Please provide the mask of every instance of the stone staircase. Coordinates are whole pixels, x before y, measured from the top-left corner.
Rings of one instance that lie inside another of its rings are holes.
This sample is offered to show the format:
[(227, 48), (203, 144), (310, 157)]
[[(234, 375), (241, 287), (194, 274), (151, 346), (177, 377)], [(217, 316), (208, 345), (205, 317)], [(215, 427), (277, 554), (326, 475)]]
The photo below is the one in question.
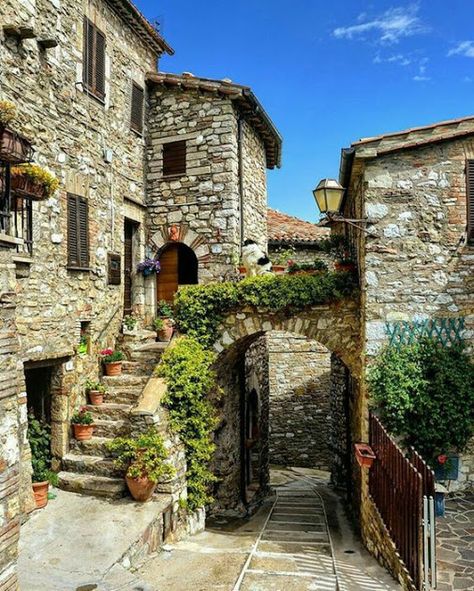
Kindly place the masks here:
[[(142, 331), (134, 335), (123, 335), (120, 347), (125, 354), (127, 359), (122, 362), (122, 375), (110, 377), (105, 376), (101, 379), (108, 392), (103, 404), (98, 406), (86, 405), (87, 410), (93, 414), (95, 427), (93, 437), (86, 441), (77, 441), (72, 438), (70, 451), (62, 458), (62, 470), (58, 475), (60, 488), (72, 492), (110, 498), (118, 498), (125, 495), (127, 491), (122, 473), (115, 468), (106, 444), (116, 437), (130, 435), (132, 430), (132, 411), (137, 405), (144, 389), (168, 344), (155, 342), (155, 333), (150, 331)], [(166, 432), (166, 425), (162, 425), (159, 431)]]

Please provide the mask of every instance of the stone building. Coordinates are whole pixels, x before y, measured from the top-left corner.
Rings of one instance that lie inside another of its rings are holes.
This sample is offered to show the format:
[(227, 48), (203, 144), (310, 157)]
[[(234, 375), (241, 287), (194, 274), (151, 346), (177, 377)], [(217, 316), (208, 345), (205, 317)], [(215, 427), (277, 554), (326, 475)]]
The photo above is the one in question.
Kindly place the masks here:
[(196, 77), (189, 73), (178, 75), (159, 73), (148, 76), (150, 106), (148, 118), (149, 133), (147, 191), (149, 254), (160, 259), (162, 270), (156, 282), (150, 281), (147, 288), (148, 308), (153, 311), (156, 298), (170, 300), (180, 285), (222, 279), (234, 274), (244, 240), (251, 238), (265, 248), (267, 240), (267, 215), (266, 170), (281, 166), (281, 137), (250, 88), (235, 84), (228, 80), (212, 80)]
[[(39, 408), (52, 427), (52, 453), (58, 462), (69, 448), (69, 420), (76, 405), (84, 399), (84, 383), (87, 378), (98, 379), (97, 351), (115, 343), (123, 316), (129, 278), (120, 261), (127, 260), (127, 241), (133, 228), (134, 260), (144, 256), (145, 230), (145, 204), (143, 100), (147, 72), (155, 71), (161, 54), (173, 51), (128, 0), (64, 0), (60, 2), (4, 0), (0, 7), (0, 99), (15, 103), (19, 116), (12, 126), (16, 132), (30, 139), (34, 146), (34, 161), (55, 174), (61, 184), (59, 190), (47, 200), (33, 202), (9, 192), (10, 160), (2, 145), (0, 219), (0, 439), (2, 450), (0, 470), (0, 588), (16, 589), (14, 565), (20, 520), (32, 507), (29, 450), (26, 440), (27, 407)], [(134, 282), (133, 305), (144, 307), (143, 283)], [(87, 351), (78, 355), (80, 341), (87, 343)]]
[[(474, 198), (470, 189), (474, 152), (474, 117), (469, 117), (360, 140), (342, 151), (340, 184), (348, 188), (344, 209), (345, 217), (368, 220), (367, 233), (350, 226), (346, 226), (356, 246), (362, 293), (361, 320), (364, 327), (365, 353), (368, 362), (392, 336), (394, 329), (410, 331), (429, 319), (431, 326), (443, 331), (445, 339), (457, 339), (457, 330), (471, 351), (474, 344), (474, 251), (472, 247)], [(469, 453), (461, 459), (459, 479), (452, 487), (474, 482), (474, 457)], [(367, 416), (366, 409), (362, 409), (362, 416)]]

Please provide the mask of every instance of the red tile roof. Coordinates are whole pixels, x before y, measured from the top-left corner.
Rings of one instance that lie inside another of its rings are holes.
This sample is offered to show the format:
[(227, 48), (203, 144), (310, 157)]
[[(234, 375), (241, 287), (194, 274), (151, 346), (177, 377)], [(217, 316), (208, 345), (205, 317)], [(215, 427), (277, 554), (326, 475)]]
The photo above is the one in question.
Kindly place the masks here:
[(330, 232), (328, 228), (319, 227), (315, 224), (280, 212), (272, 209), (268, 208), (267, 212), (268, 232), (268, 238), (269, 242), (295, 243), (306, 243), (318, 241), (325, 237), (329, 236)]

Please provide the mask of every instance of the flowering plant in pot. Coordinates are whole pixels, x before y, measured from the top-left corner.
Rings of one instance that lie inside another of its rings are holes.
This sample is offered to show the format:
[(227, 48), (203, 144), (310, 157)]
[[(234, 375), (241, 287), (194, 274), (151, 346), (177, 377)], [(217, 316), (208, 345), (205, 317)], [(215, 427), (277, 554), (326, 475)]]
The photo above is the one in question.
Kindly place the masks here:
[(90, 403), (93, 405), (98, 405), (102, 404), (104, 400), (104, 396), (106, 393), (106, 389), (104, 385), (97, 381), (87, 380), (85, 387), (89, 397)]
[(156, 274), (160, 272), (161, 268), (160, 262), (158, 260), (147, 257), (137, 265), (137, 271), (143, 274), (144, 277), (151, 275), (152, 273), (156, 273)]
[(108, 448), (115, 457), (114, 463), (117, 468), (125, 470), (125, 480), (132, 496), (136, 501), (144, 502), (150, 499), (158, 482), (172, 477), (175, 472), (174, 468), (165, 461), (168, 456), (162, 437), (153, 427), (146, 432), (134, 437), (124, 437), (116, 438), (108, 444)]
[(40, 200), (50, 197), (59, 188), (59, 180), (50, 172), (35, 164), (22, 164), (11, 168), (11, 176), (12, 190), (16, 193), (33, 199)]
[(124, 357), (123, 353), (120, 351), (115, 351), (109, 348), (100, 351), (100, 355), (104, 364), (105, 372), (106, 376), (116, 376), (121, 374), (122, 370), (122, 361)]
[(50, 427), (46, 422), (38, 420), (31, 411), (28, 415), (28, 425), (27, 436), (31, 451), (32, 479), (33, 492), (37, 508), (42, 508), (48, 503), (48, 492), (50, 484), (57, 485), (57, 474), (51, 470), (51, 453), (50, 446), (51, 440)]
[(15, 104), (9, 101), (5, 100), (0, 100), (0, 127), (3, 127), (7, 126), (15, 120), (17, 115), (17, 109)]
[(94, 427), (92, 414), (88, 412), (86, 408), (82, 407), (72, 415), (71, 422), (73, 427), (74, 433), (74, 438), (79, 441), (89, 440), (92, 436), (93, 431)]
[(280, 249), (275, 252), (273, 257), (274, 261), (272, 259), (272, 271), (276, 273), (283, 273), (289, 265), (293, 262), (292, 259), (295, 255), (295, 250), (291, 248), (285, 249)]
[(175, 323), (173, 317), (174, 314), (172, 306), (164, 300), (159, 300), (157, 307), (157, 316), (154, 321), (154, 326), (157, 333), (157, 338), (159, 341), (166, 342), (171, 339), (174, 329)]

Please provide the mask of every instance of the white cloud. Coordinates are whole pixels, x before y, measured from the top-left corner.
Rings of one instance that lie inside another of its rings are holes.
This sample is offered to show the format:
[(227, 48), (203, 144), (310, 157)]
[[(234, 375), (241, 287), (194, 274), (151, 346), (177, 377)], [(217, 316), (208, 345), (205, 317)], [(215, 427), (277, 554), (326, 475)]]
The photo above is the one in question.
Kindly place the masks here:
[(465, 57), (474, 58), (474, 41), (467, 40), (469, 41), (463, 41), (458, 43), (458, 45), (450, 50), (447, 55), (450, 57), (456, 55), (460, 55)]
[(378, 64), (383, 63), (387, 63), (396, 64), (402, 66), (407, 66), (411, 64), (413, 60), (407, 56), (402, 54), (397, 54), (386, 57), (382, 57), (378, 54), (372, 62)]
[(369, 20), (366, 14), (359, 15), (358, 24), (338, 28), (334, 29), (333, 34), (337, 39), (347, 39), (362, 38), (369, 33), (375, 34), (377, 41), (383, 43), (397, 43), (401, 38), (411, 36), (426, 31), (426, 27), (423, 26), (417, 14), (419, 9), (418, 4), (413, 4), (406, 7), (391, 8), (379, 16)]
[(419, 82), (427, 81), (431, 80), (431, 78), (427, 76), (419, 75), (415, 75), (414, 77), (413, 75), (413, 80)]

